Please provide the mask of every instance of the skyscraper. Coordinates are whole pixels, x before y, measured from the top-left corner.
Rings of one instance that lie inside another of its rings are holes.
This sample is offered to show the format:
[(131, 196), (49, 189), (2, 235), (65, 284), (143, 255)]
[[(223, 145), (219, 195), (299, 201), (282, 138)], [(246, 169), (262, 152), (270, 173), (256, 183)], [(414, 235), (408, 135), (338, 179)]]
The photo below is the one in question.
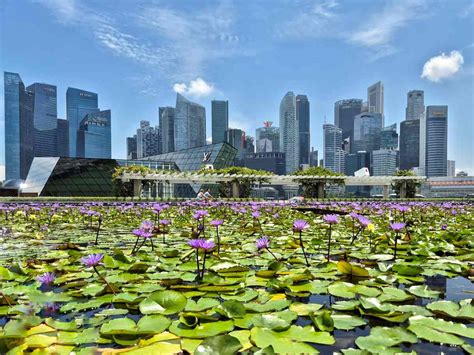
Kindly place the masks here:
[(412, 90), (407, 93), (406, 120), (412, 120), (419, 119), (421, 114), (425, 111), (424, 100), (424, 91), (420, 90)]
[(367, 90), (368, 112), (372, 113), (381, 113), (383, 118), (384, 112), (384, 87), (381, 81), (378, 82), (370, 86)]
[(77, 134), (76, 151), (77, 157), (111, 159), (111, 110), (106, 110), (87, 114), (81, 121)]
[(344, 152), (341, 147), (342, 147), (342, 129), (341, 129), (335, 125), (329, 124), (323, 124), (324, 137), (323, 135), (324, 141), (323, 140), (324, 148), (324, 167), (338, 173), (344, 173)]
[(380, 133), (380, 148), (383, 149), (398, 149), (398, 138), (397, 127), (396, 123), (389, 126), (383, 128)]
[(67, 120), (63, 119), (57, 119), (57, 156), (62, 157), (69, 157), (69, 123)]
[(245, 132), (240, 129), (229, 128), (226, 132), (226, 138), (225, 142), (229, 144), (238, 150), (237, 154), (235, 158), (236, 162), (236, 165), (242, 165), (245, 154), (247, 153), (245, 141)]
[(211, 111), (212, 119), (212, 144), (220, 143), (225, 141), (225, 133), (228, 129), (228, 122), (229, 116), (228, 105), (228, 101), (224, 101), (212, 100), (211, 104), (212, 106), (212, 113)]
[(349, 138), (349, 145), (351, 146), (353, 143), (353, 137), (354, 117), (362, 112), (363, 103), (361, 99), (347, 99), (345, 100), (341, 100), (336, 102), (334, 108), (334, 124), (342, 130), (342, 139), (345, 140)]
[(448, 160), (447, 163), (447, 176), (452, 177), (454, 177), (456, 175), (455, 172), (455, 161), (453, 160)]
[(68, 88), (66, 94), (66, 101), (67, 119), (69, 122), (69, 152), (71, 157), (77, 157), (77, 138), (78, 130), (82, 121), (87, 114), (98, 112), (98, 94), (75, 88)]
[(354, 139), (352, 147), (351, 152), (355, 152), (362, 151), (371, 152), (380, 148), (380, 134), (382, 127), (382, 120), (383, 122), (382, 114), (378, 113), (362, 113), (354, 117)]
[(414, 168), (419, 167), (420, 138), (420, 119), (415, 119), (413, 120), (405, 120), (400, 123), (400, 142), (399, 146), (400, 154), (400, 170), (409, 170)]
[(299, 126), (296, 117), (296, 99), (294, 93), (290, 91), (283, 98), (280, 105), (280, 147), (281, 151), (285, 153), (287, 174), (290, 174), (299, 169)]
[(34, 141), (33, 120), (33, 112), (34, 96), (31, 92), (27, 92), (19, 74), (8, 72), (4, 72), (4, 94), (5, 116), (5, 179), (26, 179), (27, 174), (33, 158), (33, 145)]
[(245, 136), (245, 147), (246, 153), (255, 153), (255, 142), (254, 137), (250, 136), (246, 135), (248, 136)]
[(152, 127), (149, 121), (144, 121), (140, 121), (140, 127), (137, 131), (136, 135), (137, 147), (137, 158), (139, 159), (147, 157), (161, 154), (161, 146), (159, 128), (158, 126)]
[(398, 151), (391, 149), (381, 149), (377, 150), (373, 150), (372, 155), (371, 172), (373, 176), (391, 176), (395, 173), (397, 169)]
[(167, 153), (175, 151), (174, 134), (175, 109), (176, 108), (170, 107), (159, 107), (159, 123), (161, 138), (161, 149), (162, 153)]
[(427, 177), (447, 176), (447, 148), (448, 106), (426, 106), (426, 165), (425, 172)]
[(34, 140), (33, 149), (35, 157), (52, 157), (57, 156), (57, 129), (58, 125), (57, 120), (57, 91), (56, 86), (42, 83), (35, 83), (27, 87), (27, 90), (31, 92), (34, 98), (33, 111)]
[(317, 167), (319, 162), (318, 159), (318, 150), (314, 150), (314, 147), (313, 147), (310, 153), (310, 167)]
[(296, 120), (298, 121), (299, 129), (299, 164), (309, 164), (310, 156), (310, 104), (306, 95), (296, 95)]
[(136, 159), (137, 159), (137, 136), (136, 134), (132, 136), (134, 137), (128, 137), (126, 138), (127, 150), (127, 159), (131, 160)]
[(176, 151), (206, 145), (206, 116), (204, 107), (196, 103), (190, 101), (177, 92), (175, 119), (174, 126), (174, 137), (175, 149)]
[[(276, 152), (280, 151), (280, 131), (278, 127), (273, 127), (271, 121), (263, 121), (264, 127), (256, 129), (257, 152)], [(270, 141), (270, 144), (267, 142)]]

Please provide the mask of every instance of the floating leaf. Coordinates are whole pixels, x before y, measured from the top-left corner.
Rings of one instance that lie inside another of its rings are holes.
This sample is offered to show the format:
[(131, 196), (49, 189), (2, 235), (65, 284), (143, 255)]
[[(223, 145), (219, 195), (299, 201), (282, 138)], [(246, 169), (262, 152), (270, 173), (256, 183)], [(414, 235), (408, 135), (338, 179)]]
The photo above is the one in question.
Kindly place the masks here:
[(172, 314), (177, 313), (181, 311), (185, 308), (187, 301), (186, 297), (180, 293), (176, 291), (168, 290), (163, 291), (158, 291), (152, 294), (140, 303), (139, 306), (141, 313), (146, 314), (151, 314), (155, 313), (162, 314)]
[(187, 327), (178, 321), (172, 322), (170, 328), (169, 326), (169, 331), (174, 334), (181, 337), (192, 338), (202, 338), (213, 337), (222, 334), (230, 332), (234, 327), (233, 320), (228, 320), (226, 321), (204, 322), (199, 324), (193, 328)]
[(408, 292), (416, 296), (426, 298), (437, 298), (439, 295), (441, 293), (437, 291), (431, 290), (425, 285), (419, 285), (415, 286), (412, 286), (408, 288)]
[(388, 348), (397, 345), (401, 343), (416, 343), (418, 340), (416, 336), (403, 328), (399, 327), (394, 327), (390, 328), (386, 327), (375, 327), (372, 328), (369, 336), (362, 337), (358, 337), (355, 342), (360, 349), (369, 351), (373, 353), (381, 353), (386, 352)]
[(240, 341), (236, 338), (230, 335), (221, 335), (205, 339), (195, 350), (194, 354), (199, 355), (211, 355), (215, 354), (224, 355), (231, 355), (236, 353), (241, 347)]

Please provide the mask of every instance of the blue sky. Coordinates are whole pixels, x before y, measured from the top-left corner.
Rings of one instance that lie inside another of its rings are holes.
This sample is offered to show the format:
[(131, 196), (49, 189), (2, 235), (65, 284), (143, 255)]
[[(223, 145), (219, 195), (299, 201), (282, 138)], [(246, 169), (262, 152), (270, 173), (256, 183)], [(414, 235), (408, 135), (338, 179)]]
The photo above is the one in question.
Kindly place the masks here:
[[(158, 106), (175, 105), (175, 89), (206, 107), (208, 137), (210, 137), (210, 100), (215, 99), (229, 99), (231, 126), (244, 129), (252, 136), (263, 121), (270, 120), (278, 124), (279, 101), (287, 91), (308, 95), (311, 105), (311, 141), (316, 149), (322, 150), (322, 125), (324, 121), (333, 122), (334, 101), (346, 98), (366, 98), (366, 87), (380, 79), (385, 85), (385, 124), (398, 123), (405, 118), (406, 92), (414, 88), (424, 90), (426, 105), (449, 105), (448, 159), (456, 159), (457, 170), (467, 170), (474, 175), (474, 3), (469, 0), (397, 0), (393, 1), (345, 0), (301, 1), (297, 0), (233, 1), (163, 1), (3, 0), (0, 5), (0, 67), (2, 71), (19, 72), (25, 84), (44, 82), (58, 86), (58, 115), (65, 118), (65, 93), (68, 85), (99, 93), (99, 107), (112, 110), (113, 157), (125, 158), (125, 138), (134, 133), (141, 119), (158, 123)], [(2, 120), (0, 164), (4, 161), (3, 144), (3, 88), (2, 84), (0, 116)]]

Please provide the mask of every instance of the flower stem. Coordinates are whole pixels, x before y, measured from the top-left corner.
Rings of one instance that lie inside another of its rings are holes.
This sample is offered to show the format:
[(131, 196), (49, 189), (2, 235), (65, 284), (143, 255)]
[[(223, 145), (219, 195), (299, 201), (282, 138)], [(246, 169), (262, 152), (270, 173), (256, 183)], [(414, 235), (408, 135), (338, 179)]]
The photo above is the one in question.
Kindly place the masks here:
[(206, 250), (204, 250), (203, 267), (202, 265), (201, 277), (204, 277), (205, 269), (206, 258), (207, 254)]
[(306, 253), (304, 247), (302, 239), (302, 231), (299, 231), (299, 237), (300, 245), (302, 249), (303, 254), (305, 259), (306, 265), (308, 267), (310, 266), (308, 261)]
[(397, 247), (398, 235), (398, 231), (395, 236), (394, 252), (394, 258), (392, 259), (396, 260), (397, 254)]
[(196, 249), (196, 262), (197, 272), (198, 276), (200, 276), (200, 272), (199, 259), (199, 249)]
[(217, 240), (217, 252), (219, 256), (220, 253), (220, 243), (219, 228), (220, 227), (216, 226)]
[(331, 241), (332, 227), (330, 223), (329, 228), (328, 234), (329, 233), (328, 239), (329, 237), (328, 242), (327, 259), (328, 263), (330, 260), (330, 255)]
[(268, 248), (266, 248), (269, 253), (274, 257), (276, 261), (280, 261), (279, 260), (271, 250), (267, 247)]
[(97, 269), (96, 266), (93, 266), (94, 271), (96, 272), (100, 279), (102, 279), (110, 290), (111, 290), (114, 295), (115, 293), (115, 292), (111, 285), (108, 282), (105, 278), (105, 277), (102, 276)]

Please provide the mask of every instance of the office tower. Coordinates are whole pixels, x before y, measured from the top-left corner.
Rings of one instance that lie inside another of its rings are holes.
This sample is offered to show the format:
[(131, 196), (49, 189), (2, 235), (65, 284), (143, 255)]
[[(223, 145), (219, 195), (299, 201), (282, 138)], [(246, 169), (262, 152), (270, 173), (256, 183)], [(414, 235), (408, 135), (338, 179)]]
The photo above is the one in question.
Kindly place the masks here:
[(177, 94), (174, 127), (174, 142), (176, 151), (206, 145), (206, 116), (204, 107), (188, 100), (179, 93)]
[(161, 136), (161, 147), (162, 153), (167, 153), (175, 151), (174, 136), (175, 108), (171, 107), (159, 107), (159, 124)]
[(342, 129), (335, 125), (329, 124), (323, 124), (324, 138), (324, 167), (338, 173), (344, 173), (344, 152), (341, 147), (342, 145)]
[(310, 167), (317, 167), (318, 165), (318, 150), (314, 150), (314, 147), (312, 147), (312, 149), (310, 153), (310, 159), (309, 163)]
[(455, 161), (453, 160), (447, 160), (447, 176), (450, 177), (454, 177), (456, 175), (455, 172)]
[(345, 157), (344, 171), (345, 175), (349, 176), (353, 176), (355, 172), (363, 168), (367, 168), (371, 171), (370, 157), (370, 153), (365, 151), (359, 151), (355, 153), (346, 154)]
[(304, 164), (309, 164), (310, 144), (310, 104), (306, 95), (296, 95), (296, 120), (298, 121), (299, 129), (299, 165)]
[(75, 88), (68, 88), (66, 94), (66, 101), (67, 119), (69, 122), (69, 153), (72, 158), (78, 156), (77, 151), (77, 141), (78, 131), (83, 120), (87, 114), (98, 112), (98, 94)]
[(397, 131), (397, 127), (396, 123), (389, 126), (383, 128), (380, 133), (380, 148), (383, 149), (398, 149), (398, 139), (399, 137)]
[(161, 146), (159, 128), (158, 126), (152, 127), (149, 121), (140, 121), (140, 127), (137, 131), (136, 135), (137, 147), (137, 159), (139, 159), (147, 157), (161, 154)]
[(298, 122), (296, 119), (296, 99), (294, 93), (290, 91), (281, 99), (279, 116), (280, 122), (280, 150), (285, 153), (287, 174), (290, 174), (298, 170), (299, 166), (299, 127)]
[(426, 161), (425, 159), (426, 164), (425, 173), (427, 177), (432, 177), (447, 176), (447, 146), (448, 106), (427, 106), (426, 109)]
[(253, 169), (259, 170), (263, 170), (271, 172), (278, 175), (285, 175), (286, 171), (285, 164), (285, 158), (284, 153), (278, 152), (263, 152), (259, 153), (247, 153), (244, 158), (243, 162), (243, 166)]
[(342, 130), (342, 140), (349, 140), (349, 145), (353, 145), (353, 137), (354, 117), (362, 112), (363, 103), (361, 99), (347, 99), (335, 102), (334, 113), (334, 124)]
[(237, 153), (235, 159), (237, 164), (240, 165), (242, 164), (244, 157), (247, 152), (245, 142), (245, 132), (240, 129), (229, 128), (226, 132), (226, 138), (225, 142), (237, 149)]
[(254, 138), (250, 136), (246, 136), (245, 139), (245, 147), (246, 153), (255, 153), (255, 142)]
[(264, 138), (256, 141), (256, 151), (257, 153), (264, 152), (272, 152), (272, 141), (268, 139)]
[(33, 113), (34, 95), (27, 91), (18, 73), (4, 72), (4, 94), (5, 116), (5, 179), (26, 179), (27, 174), (33, 158), (33, 145), (34, 141), (33, 120)]
[(76, 151), (77, 157), (111, 159), (111, 111), (109, 110), (102, 111), (86, 114), (80, 124), (77, 134)]
[(57, 156), (62, 157), (69, 157), (69, 123), (67, 120), (63, 119), (57, 119), (57, 134), (56, 138), (57, 142)]
[(380, 134), (382, 127), (382, 120), (383, 122), (382, 114), (378, 113), (362, 113), (354, 117), (354, 140), (352, 145), (351, 143), (351, 153), (355, 153), (361, 151), (371, 152), (380, 148)]
[(416, 120), (405, 120), (400, 123), (400, 170), (409, 170), (419, 166), (419, 156), (420, 134), (420, 119)]
[(126, 138), (127, 150), (127, 159), (131, 160), (136, 159), (137, 159), (137, 136), (136, 134), (132, 136), (134, 137), (128, 137)]
[(425, 111), (424, 100), (424, 91), (420, 90), (411, 90), (407, 94), (406, 120), (412, 120), (419, 119), (421, 114)]
[[(256, 129), (257, 152), (275, 152), (280, 151), (280, 129), (277, 127), (273, 127), (271, 121), (263, 121), (264, 127)], [(259, 142), (262, 140), (269, 140), (271, 143), (270, 147), (267, 142)], [(259, 147), (263, 147), (267, 150), (259, 150)]]
[(228, 101), (222, 101), (214, 100), (211, 102), (212, 128), (212, 144), (220, 143), (225, 141), (225, 133), (228, 129), (228, 120), (229, 116), (228, 105)]
[(368, 87), (367, 91), (368, 113), (380, 113), (383, 118), (384, 112), (384, 87), (381, 81), (380, 81)]
[(397, 171), (398, 151), (391, 149), (380, 149), (378, 150), (373, 150), (372, 155), (371, 172), (373, 176), (391, 176)]

